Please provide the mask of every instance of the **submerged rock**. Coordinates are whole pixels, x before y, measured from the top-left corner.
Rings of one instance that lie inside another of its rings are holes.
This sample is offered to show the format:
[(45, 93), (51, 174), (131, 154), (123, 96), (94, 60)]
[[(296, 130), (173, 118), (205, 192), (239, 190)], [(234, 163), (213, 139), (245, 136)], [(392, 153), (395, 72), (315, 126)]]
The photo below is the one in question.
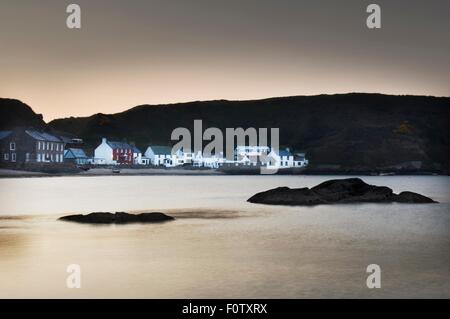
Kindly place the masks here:
[(255, 203), (277, 205), (313, 205), (343, 203), (388, 203), (392, 202), (407, 203), (437, 203), (425, 196), (411, 192), (403, 192), (397, 195), (389, 187), (370, 185), (358, 178), (350, 178), (348, 179), (330, 180), (322, 183), (310, 189), (308, 188), (291, 189), (287, 187), (281, 187), (256, 194), (249, 199), (248, 202)]
[(146, 213), (138, 214), (130, 214), (122, 212), (111, 213), (107, 212), (96, 212), (85, 215), (80, 214), (76, 215), (63, 216), (58, 220), (76, 222), (81, 223), (104, 224), (115, 224), (138, 223), (153, 223), (174, 220), (174, 217), (169, 216), (159, 212)]

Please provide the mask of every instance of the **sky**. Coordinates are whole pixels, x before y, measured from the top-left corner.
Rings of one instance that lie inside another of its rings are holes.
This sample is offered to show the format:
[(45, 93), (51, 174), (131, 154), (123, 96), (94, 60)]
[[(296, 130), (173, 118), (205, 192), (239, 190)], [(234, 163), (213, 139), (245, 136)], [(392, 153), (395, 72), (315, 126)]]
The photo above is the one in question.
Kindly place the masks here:
[[(327, 94), (354, 92), (450, 96), (450, 1), (378, 0), (309, 0), (156, 0), (39, 0), (0, 0), (0, 97), (21, 99), (47, 120), (72, 116), (87, 116), (97, 113), (117, 113), (141, 104), (159, 104), (216, 99), (245, 100), (281, 96)], [(382, 29), (368, 29), (366, 8), (372, 2), (381, 6)], [(81, 6), (81, 29), (68, 29), (66, 8), (71, 2)]]

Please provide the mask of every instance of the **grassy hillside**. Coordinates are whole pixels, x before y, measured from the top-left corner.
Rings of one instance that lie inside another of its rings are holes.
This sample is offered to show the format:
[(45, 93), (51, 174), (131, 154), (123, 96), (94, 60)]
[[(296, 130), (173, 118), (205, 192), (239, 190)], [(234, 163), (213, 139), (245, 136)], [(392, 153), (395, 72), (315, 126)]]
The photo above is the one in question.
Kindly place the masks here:
[(91, 147), (96, 145), (102, 137), (133, 142), (142, 148), (150, 144), (170, 144), (170, 136), (173, 129), (177, 127), (193, 128), (193, 119), (203, 119), (203, 127), (217, 127), (223, 129), (230, 127), (280, 128), (280, 144), (301, 151), (306, 151), (311, 162), (316, 165), (338, 165), (342, 168), (364, 169), (369, 168), (380, 168), (412, 161), (421, 161), (426, 168), (438, 168), (449, 169), (450, 139), (450, 98), (442, 98), (419, 96), (394, 96), (375, 94), (344, 94), (338, 95), (302, 96), (249, 101), (227, 101), (223, 100), (164, 105), (141, 105), (124, 112), (110, 115), (98, 114), (83, 118), (69, 118), (54, 120), (48, 124), (52, 129), (69, 132), (81, 136)]

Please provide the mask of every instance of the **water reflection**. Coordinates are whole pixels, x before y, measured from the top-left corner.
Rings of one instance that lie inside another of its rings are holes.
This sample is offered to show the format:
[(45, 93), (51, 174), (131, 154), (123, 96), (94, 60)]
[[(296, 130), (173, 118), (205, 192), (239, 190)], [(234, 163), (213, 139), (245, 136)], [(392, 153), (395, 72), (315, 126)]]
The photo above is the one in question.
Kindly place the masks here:
[[(330, 177), (279, 176), (275, 177), (198, 177), (166, 176), (128, 177), (122, 176), (91, 178), (52, 178), (0, 180), (0, 297), (38, 297), (83, 298), (98, 297), (163, 298), (222, 298), (413, 297), (450, 297), (450, 195), (450, 177), (417, 177), (367, 178), (367, 182), (392, 187), (395, 191), (414, 190), (442, 202), (434, 205), (373, 204), (303, 207), (284, 207), (248, 204), (246, 200), (256, 192), (283, 185), (294, 187), (312, 186)], [(93, 211), (162, 212), (176, 217), (176, 221), (160, 224), (136, 224), (97, 226), (57, 221), (58, 217), (73, 213), (88, 213)], [(383, 271), (383, 290), (368, 290), (365, 285), (367, 264), (378, 263)], [(66, 266), (77, 262), (82, 268), (82, 289), (66, 289)]]

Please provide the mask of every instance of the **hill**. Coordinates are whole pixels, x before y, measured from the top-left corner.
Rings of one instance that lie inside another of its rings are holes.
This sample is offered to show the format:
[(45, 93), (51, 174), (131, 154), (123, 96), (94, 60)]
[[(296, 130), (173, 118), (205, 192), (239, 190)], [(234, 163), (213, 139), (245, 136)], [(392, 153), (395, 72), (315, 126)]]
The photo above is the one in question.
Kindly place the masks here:
[(0, 98), (0, 130), (7, 130), (16, 127), (26, 127), (45, 128), (46, 124), (43, 120), (42, 114), (37, 114), (32, 110), (30, 106), (18, 100), (14, 99), (10, 99)]
[(425, 169), (449, 169), (450, 139), (450, 97), (398, 96), (375, 94), (352, 93), (348, 94), (286, 97), (247, 101), (229, 101), (223, 100), (185, 103), (165, 105), (141, 105), (120, 113), (108, 115), (99, 113), (89, 117), (56, 119), (48, 124), (54, 130), (69, 132), (80, 136), (92, 147), (98, 144), (102, 137), (133, 142), (143, 149), (149, 144), (170, 144), (171, 133), (174, 128), (183, 127), (193, 130), (193, 120), (203, 119), (203, 129), (210, 127), (217, 127), (221, 129), (241, 127), (269, 128), (276, 127), (280, 128), (280, 144), (305, 152), (315, 167), (335, 167), (341, 169), (369, 169), (411, 165), (420, 166)]

